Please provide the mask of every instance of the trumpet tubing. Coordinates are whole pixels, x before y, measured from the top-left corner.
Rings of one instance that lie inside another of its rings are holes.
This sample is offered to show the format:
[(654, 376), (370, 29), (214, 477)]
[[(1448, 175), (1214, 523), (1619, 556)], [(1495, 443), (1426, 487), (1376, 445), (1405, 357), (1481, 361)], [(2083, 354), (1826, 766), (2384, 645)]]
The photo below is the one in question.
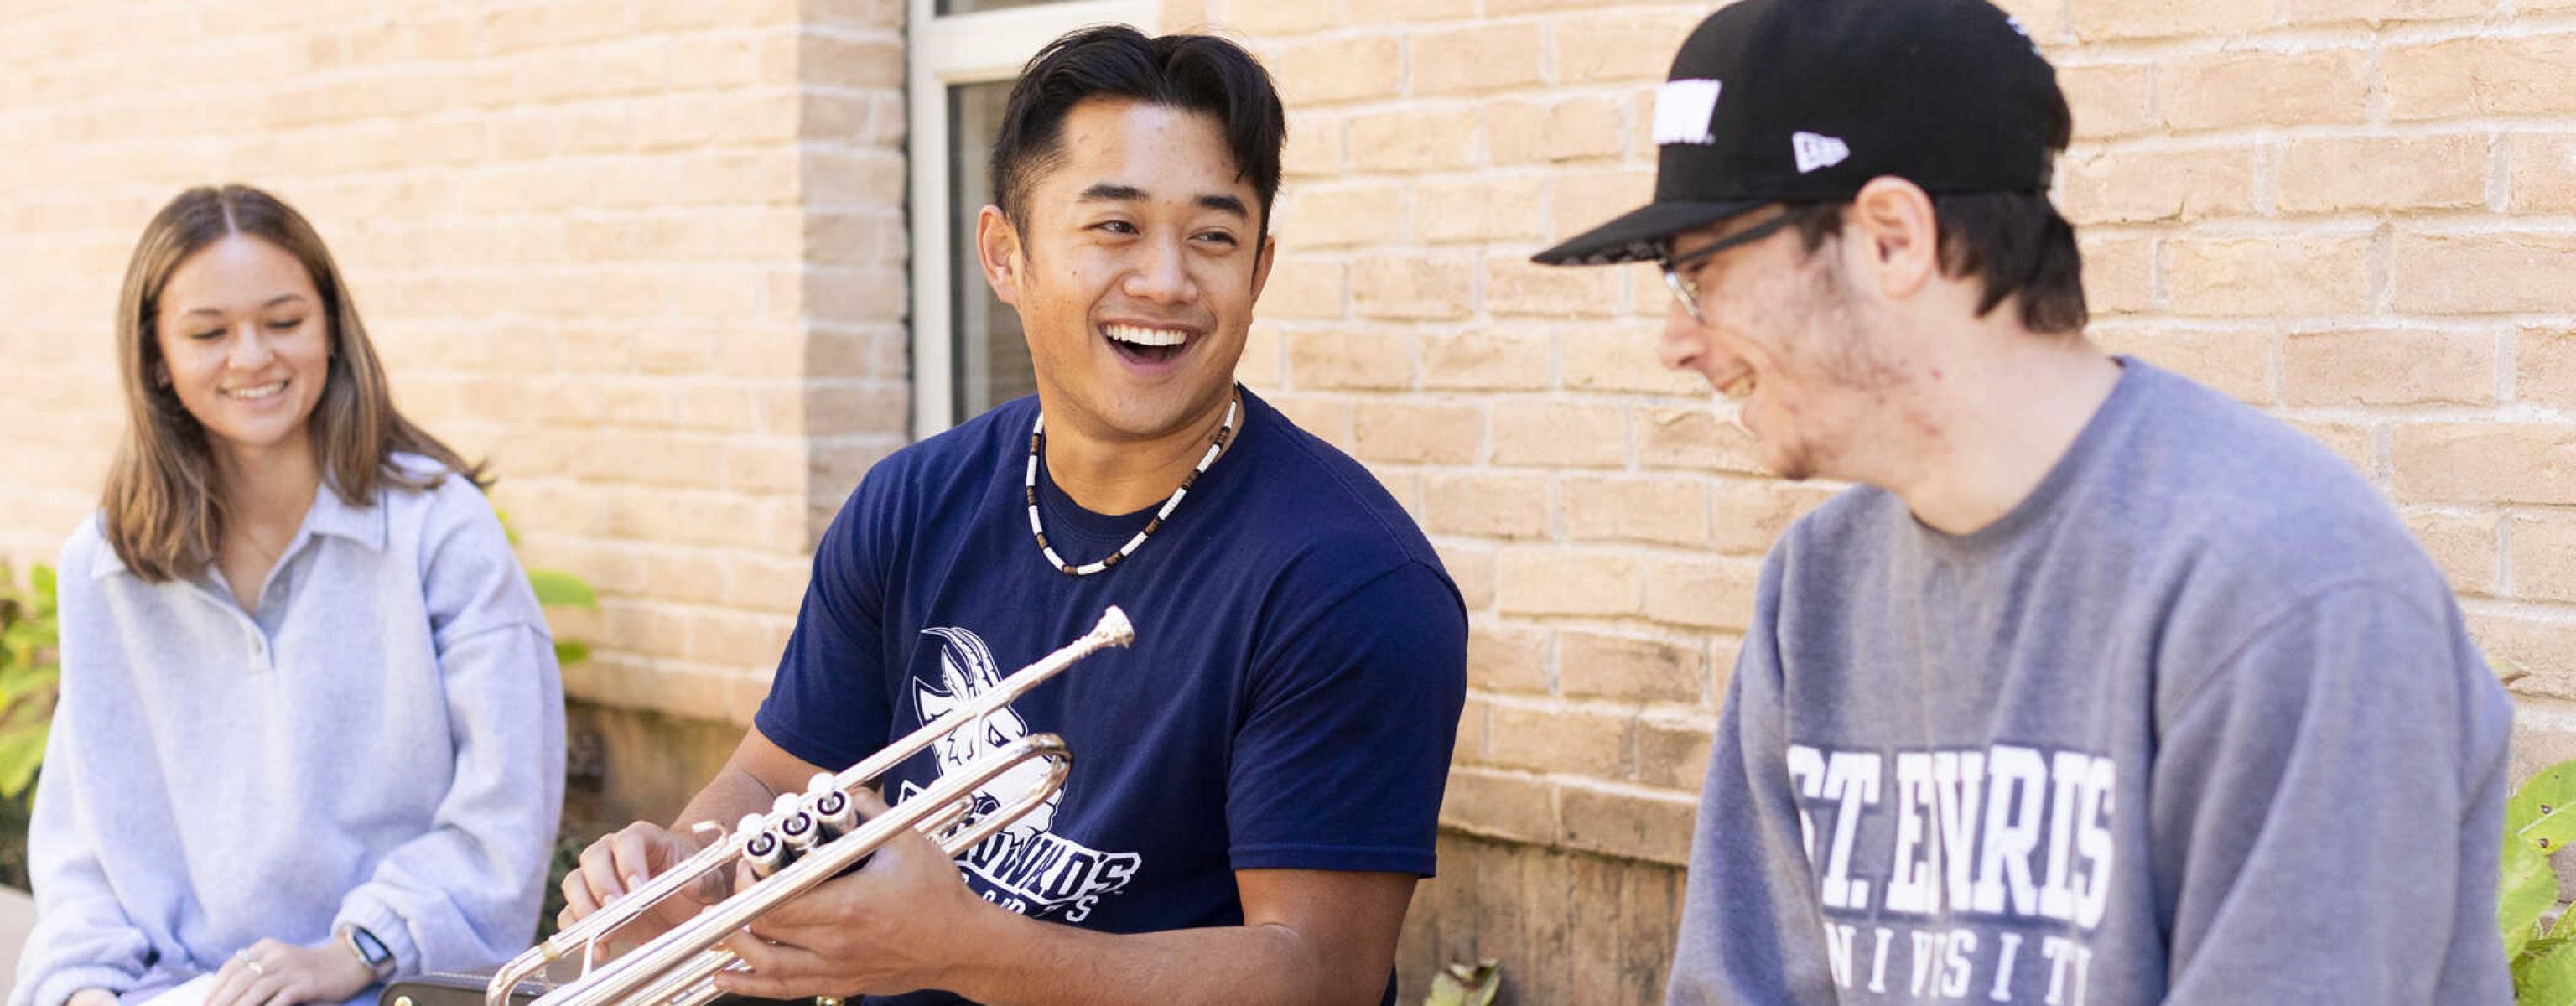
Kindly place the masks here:
[[(582, 975), (539, 996), (531, 1006), (698, 1006), (716, 997), (711, 977), (737, 960), (717, 945), (766, 912), (858, 864), (908, 829), (929, 833), (949, 858), (959, 855), (1050, 799), (1070, 773), (1071, 753), (1056, 734), (1032, 734), (942, 776), (915, 796), (862, 823), (851, 794), (961, 728), (981, 729), (981, 721), (1079, 660), (1105, 647), (1129, 645), (1134, 631), (1123, 613), (1113, 605), (1087, 635), (1037, 661), (839, 774), (816, 776), (804, 795), (782, 794), (768, 814), (746, 815), (729, 834), (705, 823), (716, 839), (690, 858), (522, 954), (495, 974), (485, 990), (486, 1006), (507, 1006), (513, 989), (544, 972), (547, 965), (579, 950), (584, 964)], [(747, 864), (754, 879), (733, 894), (612, 962), (598, 963), (602, 940), (666, 899), (684, 895), (693, 885), (729, 875), (737, 863)], [(1033, 759), (1047, 763), (1043, 776), (1011, 802), (961, 828), (978, 790)]]

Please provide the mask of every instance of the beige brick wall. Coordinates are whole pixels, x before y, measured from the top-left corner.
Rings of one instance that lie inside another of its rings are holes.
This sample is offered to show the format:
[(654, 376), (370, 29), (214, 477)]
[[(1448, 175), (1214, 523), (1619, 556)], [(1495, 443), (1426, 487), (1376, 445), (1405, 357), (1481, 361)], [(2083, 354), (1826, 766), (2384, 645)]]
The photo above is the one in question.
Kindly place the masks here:
[(907, 411), (901, 0), (591, 0), (379, 3), (191, 1), (128, 4), (12, 3), (0, 32), (0, 297), (17, 313), (0, 334), (6, 416), (0, 434), (0, 558), (49, 562), (63, 535), (91, 510), (121, 417), (114, 381), (111, 320), (124, 261), (151, 211), (187, 184), (240, 180), (277, 191), (313, 220), (341, 262), (407, 412), (470, 455), (491, 458), (528, 560), (581, 573), (602, 589), (600, 612), (558, 619), (558, 631), (597, 642), (597, 660), (567, 674), (573, 696), (717, 719), (746, 720), (793, 618), (815, 530), (868, 464), (904, 441)]

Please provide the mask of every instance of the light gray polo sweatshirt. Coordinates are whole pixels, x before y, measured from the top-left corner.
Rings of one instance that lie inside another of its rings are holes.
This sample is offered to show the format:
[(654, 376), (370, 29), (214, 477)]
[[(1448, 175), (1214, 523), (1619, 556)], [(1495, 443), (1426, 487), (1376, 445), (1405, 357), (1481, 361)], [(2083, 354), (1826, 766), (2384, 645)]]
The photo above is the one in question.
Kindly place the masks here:
[[(326, 484), (262, 590), (256, 618), (243, 610), (214, 569), (198, 579), (149, 584), (125, 570), (93, 518), (64, 547), (58, 579), (63, 682), (29, 832), (30, 866), (39, 912), (7, 1006), (58, 1006), (75, 991), (96, 986), (135, 1001), (213, 969), (262, 936), (311, 945), (351, 922), (381, 937), (404, 972), (489, 965), (530, 943), (560, 807), (564, 760), (561, 682), (541, 611), (489, 505), (467, 479), (451, 476), (430, 492), (381, 488), (371, 507), (350, 508)], [(402, 456), (410, 471), (434, 470), (426, 459)]]

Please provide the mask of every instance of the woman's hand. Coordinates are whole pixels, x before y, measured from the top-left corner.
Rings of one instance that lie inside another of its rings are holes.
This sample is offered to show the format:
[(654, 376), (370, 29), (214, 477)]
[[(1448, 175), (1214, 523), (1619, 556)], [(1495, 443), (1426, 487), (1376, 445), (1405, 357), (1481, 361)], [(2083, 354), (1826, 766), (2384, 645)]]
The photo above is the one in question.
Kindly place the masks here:
[(215, 986), (206, 999), (206, 1006), (296, 1006), (307, 1003), (336, 1003), (349, 999), (374, 982), (374, 975), (354, 954), (334, 940), (310, 947), (298, 946), (273, 939), (262, 939), (233, 957), (217, 971)]
[(66, 1006), (117, 1006), (118, 1001), (115, 994), (99, 988), (87, 988), (73, 993), (66, 1002)]

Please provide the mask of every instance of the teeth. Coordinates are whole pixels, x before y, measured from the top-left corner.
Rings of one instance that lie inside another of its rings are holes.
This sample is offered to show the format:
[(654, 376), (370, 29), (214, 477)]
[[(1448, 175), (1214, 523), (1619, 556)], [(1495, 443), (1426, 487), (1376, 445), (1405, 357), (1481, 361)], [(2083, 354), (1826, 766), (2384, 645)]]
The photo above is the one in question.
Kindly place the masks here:
[(1111, 324), (1104, 326), (1104, 333), (1113, 339), (1138, 345), (1156, 347), (1181, 345), (1186, 339), (1186, 333), (1131, 325)]
[(1755, 376), (1750, 372), (1719, 388), (1720, 394), (1730, 400), (1741, 401), (1752, 393), (1757, 383)]
[(283, 380), (249, 388), (227, 390), (223, 393), (228, 397), (243, 400), (251, 400), (262, 399), (273, 396), (283, 391), (287, 383)]

